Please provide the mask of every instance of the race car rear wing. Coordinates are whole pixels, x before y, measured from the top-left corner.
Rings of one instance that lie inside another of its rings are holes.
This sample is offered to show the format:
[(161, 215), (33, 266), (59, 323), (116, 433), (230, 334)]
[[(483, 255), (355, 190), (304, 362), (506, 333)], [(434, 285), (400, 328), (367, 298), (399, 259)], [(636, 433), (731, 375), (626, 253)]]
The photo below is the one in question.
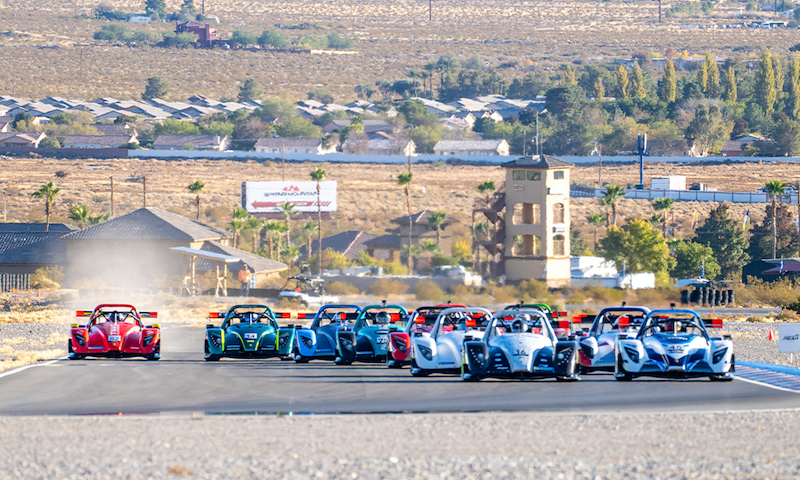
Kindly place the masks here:
[(92, 315), (93, 311), (77, 311), (76, 313), (76, 317), (89, 317)]
[[(332, 316), (328, 316), (328, 318), (333, 318), (338, 316), (338, 319), (343, 320), (354, 320), (358, 318), (359, 312), (340, 312)], [(318, 312), (311, 313), (309, 312), (298, 312), (296, 319), (314, 319)], [(283, 318), (288, 318), (287, 316)]]
[(587, 314), (583, 314), (581, 315), (573, 316), (572, 319), (572, 323), (575, 324), (591, 324), (593, 323), (596, 316), (594, 315)]
[(158, 318), (158, 316), (157, 312), (138, 312), (140, 316), (140, 317), (151, 318)]
[(210, 313), (209, 314), (209, 318), (212, 319), (224, 319), (226, 314), (226, 312), (212, 312)]
[(287, 319), (291, 318), (291, 313), (289, 312), (273, 312), (275, 318), (278, 319)]
[[(139, 313), (140, 317), (149, 318), (157, 318), (158, 316), (157, 312), (141, 312), (141, 311), (137, 313)], [(76, 317), (89, 317), (92, 315), (93, 311), (76, 311)]]
[(707, 328), (717, 328), (722, 329), (723, 327), (723, 320), (721, 319), (709, 319), (707, 320), (703, 320), (704, 323)]

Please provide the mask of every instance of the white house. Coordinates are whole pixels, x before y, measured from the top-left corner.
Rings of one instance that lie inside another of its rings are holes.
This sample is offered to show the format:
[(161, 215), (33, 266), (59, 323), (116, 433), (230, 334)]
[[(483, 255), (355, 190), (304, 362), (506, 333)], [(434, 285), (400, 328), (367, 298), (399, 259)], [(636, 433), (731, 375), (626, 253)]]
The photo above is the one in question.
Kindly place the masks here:
[(153, 149), (166, 150), (197, 150), (220, 151), (225, 151), (231, 143), (227, 136), (207, 135), (160, 135), (153, 144)]
[(471, 155), (490, 155), (509, 156), (509, 144), (503, 138), (498, 140), (440, 140), (434, 147), (434, 153), (438, 155), (470, 156)]
[(255, 148), (256, 152), (277, 154), (288, 153), (315, 154), (319, 155), (332, 153), (336, 153), (336, 145), (324, 146), (322, 139), (316, 138), (311, 138), (307, 139), (301, 138), (263, 138), (256, 141)]

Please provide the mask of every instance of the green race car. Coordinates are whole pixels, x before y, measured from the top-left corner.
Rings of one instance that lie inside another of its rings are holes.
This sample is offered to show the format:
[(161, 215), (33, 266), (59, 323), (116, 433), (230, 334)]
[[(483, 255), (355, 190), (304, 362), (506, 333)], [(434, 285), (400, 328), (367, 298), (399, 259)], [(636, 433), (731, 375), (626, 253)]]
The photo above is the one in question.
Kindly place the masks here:
[(295, 332), (294, 325), (280, 327), (276, 318), (289, 318), (289, 313), (274, 313), (269, 307), (262, 305), (234, 305), (226, 312), (211, 312), (209, 318), (223, 320), (221, 325), (207, 324), (206, 328), (205, 351), (205, 361), (216, 361), (223, 357), (242, 358), (271, 358), (276, 357), (290, 361)]
[(402, 331), (410, 316), (405, 308), (399, 305), (387, 305), (384, 301), (383, 305), (371, 305), (362, 309), (351, 330), (338, 330), (335, 363), (341, 365), (348, 365), (355, 361), (362, 362), (384, 362), (386, 358), (389, 333)]

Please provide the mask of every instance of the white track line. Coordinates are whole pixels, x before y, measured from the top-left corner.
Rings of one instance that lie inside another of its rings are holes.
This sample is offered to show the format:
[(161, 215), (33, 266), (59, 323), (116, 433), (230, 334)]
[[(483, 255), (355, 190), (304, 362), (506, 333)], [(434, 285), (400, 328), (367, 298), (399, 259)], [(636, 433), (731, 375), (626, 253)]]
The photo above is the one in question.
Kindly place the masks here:
[(744, 378), (740, 375), (736, 375), (734, 380), (739, 380), (750, 383), (782, 391), (798, 394), (800, 394), (800, 391), (782, 387), (776, 386), (765, 382)]
[(0, 378), (18, 373), (30, 368), (44, 366), (49, 365), (54, 363), (68, 358), (68, 355), (63, 357), (58, 358), (42, 363), (37, 363), (16, 368), (0, 374)]

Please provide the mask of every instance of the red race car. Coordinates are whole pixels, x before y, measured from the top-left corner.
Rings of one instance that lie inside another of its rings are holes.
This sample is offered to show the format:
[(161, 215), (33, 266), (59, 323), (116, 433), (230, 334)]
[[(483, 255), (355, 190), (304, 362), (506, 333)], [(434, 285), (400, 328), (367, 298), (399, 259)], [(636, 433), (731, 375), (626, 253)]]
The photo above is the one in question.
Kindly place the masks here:
[(104, 304), (98, 306), (92, 311), (77, 311), (76, 317), (90, 317), (88, 324), (84, 325), (72, 324), (70, 339), (68, 343), (69, 358), (75, 360), (89, 356), (102, 357), (129, 357), (142, 356), (149, 360), (160, 360), (160, 325), (145, 326), (142, 321), (142, 317), (149, 318), (157, 318), (157, 312), (139, 312), (132, 305), (118, 304)]
[(461, 307), (466, 308), (466, 305), (444, 304), (443, 305), (427, 306), (420, 307), (415, 310), (406, 324), (404, 330), (400, 332), (390, 332), (387, 348), (386, 365), (390, 368), (401, 368), (405, 365), (411, 365), (411, 336), (416, 335), (429, 335), (437, 317), (442, 310), (452, 307)]

